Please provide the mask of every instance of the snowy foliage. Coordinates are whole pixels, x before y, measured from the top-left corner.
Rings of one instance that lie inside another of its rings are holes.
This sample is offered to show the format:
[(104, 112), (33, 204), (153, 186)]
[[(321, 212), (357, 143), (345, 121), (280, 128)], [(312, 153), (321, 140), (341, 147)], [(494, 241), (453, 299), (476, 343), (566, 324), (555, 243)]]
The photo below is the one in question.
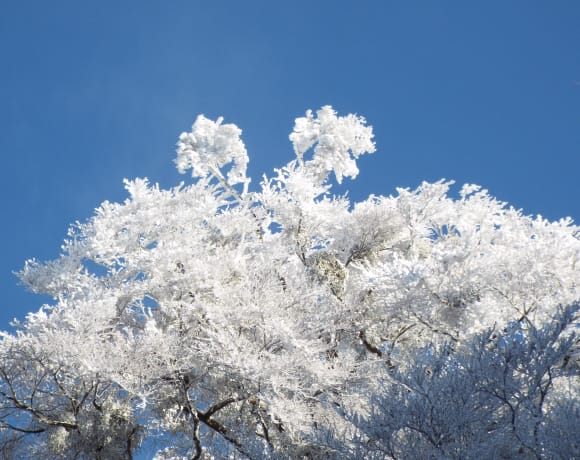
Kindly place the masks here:
[(360, 430), (350, 452), (345, 451), (343, 457), (360, 459), (415, 458), (418, 451), (422, 458), (469, 459), (474, 458), (498, 459), (537, 458), (580, 458), (580, 401), (578, 397), (578, 364), (570, 366), (569, 360), (574, 348), (574, 338), (562, 335), (563, 329), (571, 323), (579, 308), (575, 306), (557, 314), (553, 321), (545, 323), (541, 329), (514, 323), (504, 330), (490, 329), (478, 334), (461, 346), (452, 346), (448, 343), (428, 346), (415, 352), (411, 368), (395, 369), (382, 383), (382, 389), (369, 397), (369, 415), (355, 415), (350, 419)]
[(17, 325), (16, 333), (3, 333), (0, 342), (0, 449), (4, 458), (77, 458), (128, 459), (148, 449), (158, 458), (410, 458), (488, 458), (497, 457), (570, 458), (578, 455), (579, 379), (576, 305), (580, 299), (580, 231), (569, 219), (553, 222), (527, 216), (499, 201), (478, 186), (464, 185), (456, 199), (450, 192), (451, 182), (424, 183), (415, 190), (398, 189), (395, 196), (371, 196), (359, 204), (330, 194), (333, 172), (337, 182), (357, 175), (356, 158), (375, 150), (372, 131), (359, 116), (340, 117), (328, 106), (297, 120), (291, 139), (297, 157), (263, 180), (258, 190), (248, 191), (247, 154), (237, 126), (199, 117), (190, 131), (179, 138), (176, 163), (180, 173), (192, 169), (193, 183), (163, 191), (143, 178), (125, 182), (129, 197), (123, 204), (104, 202), (88, 222), (72, 225), (60, 259), (45, 263), (28, 261), (19, 276), (27, 288), (55, 299)]
[[(317, 119), (313, 117), (311, 109), (306, 112), (306, 117), (296, 119), (294, 131), (290, 136), (298, 160), (305, 170), (311, 172), (321, 183), (327, 178), (330, 171), (334, 172), (338, 183), (342, 182), (343, 176), (355, 178), (359, 173), (355, 160), (362, 154), (375, 152), (375, 145), (371, 140), (373, 136), (371, 128), (365, 126), (365, 119), (351, 114), (345, 117), (338, 117), (335, 111), (329, 106), (323, 106), (317, 113)], [(312, 160), (304, 162), (304, 153), (315, 145)], [(350, 157), (351, 152), (354, 158)]]
[(234, 163), (227, 175), (227, 183), (231, 185), (250, 182), (246, 176), (246, 170), (249, 159), (244, 145), (240, 138), (241, 130), (233, 124), (222, 125), (223, 117), (214, 122), (200, 114), (192, 127), (192, 131), (188, 133), (182, 133), (179, 139), (176, 162), (177, 168), (180, 173), (185, 173), (188, 169), (192, 169), (192, 177), (205, 177), (211, 174), (221, 177), (220, 169), (230, 163)]

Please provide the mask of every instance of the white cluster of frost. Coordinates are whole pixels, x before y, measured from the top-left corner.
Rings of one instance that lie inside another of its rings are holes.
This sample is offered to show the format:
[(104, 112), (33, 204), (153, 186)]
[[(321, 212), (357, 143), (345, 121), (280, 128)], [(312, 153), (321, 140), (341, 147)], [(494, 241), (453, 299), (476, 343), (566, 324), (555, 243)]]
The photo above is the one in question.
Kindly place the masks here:
[[(306, 117), (301, 117), (296, 119), (293, 133), (289, 136), (299, 161), (322, 182), (328, 177), (329, 172), (334, 172), (337, 182), (341, 184), (343, 177), (355, 178), (359, 171), (355, 161), (361, 154), (374, 152), (375, 148), (371, 126), (365, 126), (365, 119), (351, 114), (344, 117), (337, 117), (336, 113), (331, 106), (323, 106), (317, 113), (317, 118), (314, 117), (311, 110), (306, 111)], [(314, 146), (313, 159), (304, 162), (304, 154)]]
[[(565, 414), (578, 414), (578, 346), (558, 308), (580, 302), (580, 229), (568, 219), (555, 222), (523, 215), (475, 185), (465, 185), (456, 199), (450, 191), (453, 182), (424, 183), (415, 190), (400, 188), (394, 196), (371, 196), (358, 204), (331, 194), (330, 171), (339, 180), (357, 175), (356, 157), (374, 150), (372, 131), (359, 116), (340, 117), (328, 106), (297, 120), (291, 137), (297, 158), (264, 179), (259, 190), (239, 194), (233, 186), (246, 185), (247, 155), (237, 127), (199, 117), (190, 132), (180, 136), (176, 162), (180, 173), (192, 168), (193, 183), (164, 190), (142, 178), (125, 182), (130, 197), (123, 203), (103, 203), (90, 221), (72, 226), (59, 259), (46, 263), (28, 261), (19, 276), (28, 288), (55, 299), (0, 338), (0, 448), (17, 458), (131, 458), (140, 447), (156, 444), (159, 458), (404, 458), (412, 451), (424, 458), (490, 455), (489, 442), (479, 436), (482, 424), (472, 421), (451, 441), (456, 405), (440, 402), (454, 392), (452, 371), (473, 372), (462, 417), (478, 417), (503, 426), (494, 431), (513, 441), (516, 428), (526, 435), (526, 455), (533, 451), (539, 459), (559, 456), (550, 434), (572, 433), (570, 425), (554, 423), (545, 411), (557, 404)], [(531, 363), (506, 363), (506, 354), (483, 353), (506, 345), (505, 327), (517, 331), (528, 351), (513, 344), (514, 356), (531, 356)], [(514, 381), (486, 380), (491, 367), (511, 372)], [(507, 395), (504, 402), (471, 394), (486, 390)], [(527, 404), (513, 417), (523, 417), (510, 432), (510, 407)], [(432, 424), (417, 419), (430, 411), (443, 419)], [(397, 406), (385, 404), (390, 398), (407, 411), (397, 420)], [(542, 409), (541, 424), (534, 432), (534, 411)], [(563, 444), (567, 452), (576, 452), (573, 443)], [(490, 383), (482, 391), (477, 382)], [(422, 436), (411, 430), (420, 425)], [(304, 156), (313, 147), (312, 159)]]
[(222, 124), (223, 116), (214, 122), (199, 114), (190, 132), (185, 132), (180, 135), (178, 145), (176, 163), (179, 173), (185, 173), (188, 169), (192, 169), (192, 177), (205, 177), (211, 174), (216, 174), (221, 168), (230, 163), (234, 163), (227, 174), (227, 182), (231, 185), (250, 182), (246, 176), (247, 165), (249, 160), (245, 146), (240, 137), (242, 132), (235, 124)]

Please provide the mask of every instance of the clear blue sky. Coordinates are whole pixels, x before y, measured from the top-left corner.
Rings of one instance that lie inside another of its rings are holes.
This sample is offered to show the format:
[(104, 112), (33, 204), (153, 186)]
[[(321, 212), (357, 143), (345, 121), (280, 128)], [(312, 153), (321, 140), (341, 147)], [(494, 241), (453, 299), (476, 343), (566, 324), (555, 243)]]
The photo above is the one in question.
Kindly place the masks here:
[(167, 188), (184, 179), (173, 167), (174, 147), (179, 133), (188, 129), (199, 112), (211, 118), (221, 115), (242, 127), (255, 185), (262, 175), (293, 158), (288, 137), (294, 118), (328, 103), (342, 113), (354, 112), (365, 116), (375, 129), (378, 152), (361, 159), (359, 180), (346, 184), (355, 200), (370, 194), (392, 194), (397, 186), (415, 187), (423, 180), (451, 179), (484, 185), (494, 195), (531, 214), (541, 214), (553, 220), (567, 215), (580, 220), (578, 176), (580, 161), (580, 1), (391, 1), (387, 0), (269, 1), (50, 1), (4, 0), (0, 4), (0, 124), (1, 186), (0, 329), (6, 328), (9, 320), (37, 309), (43, 300), (26, 293), (11, 272), (20, 269), (27, 258), (49, 259), (57, 257), (69, 223), (88, 218), (103, 200), (119, 201), (126, 198), (121, 179), (145, 176)]

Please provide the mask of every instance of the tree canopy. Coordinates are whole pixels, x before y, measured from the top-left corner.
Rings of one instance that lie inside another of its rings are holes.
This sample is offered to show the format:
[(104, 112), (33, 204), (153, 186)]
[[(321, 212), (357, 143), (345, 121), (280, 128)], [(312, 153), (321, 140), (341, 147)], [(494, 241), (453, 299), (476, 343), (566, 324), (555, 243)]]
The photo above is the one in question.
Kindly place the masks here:
[(357, 157), (375, 151), (372, 130), (361, 116), (340, 116), (328, 105), (297, 119), (290, 139), (297, 157), (252, 188), (245, 171), (249, 160), (239, 127), (199, 116), (188, 133), (180, 135), (175, 163), (180, 173), (190, 172), (192, 180), (165, 191), (143, 178), (125, 182), (129, 196), (124, 203), (104, 202), (89, 221), (71, 226), (59, 259), (43, 263), (30, 259), (19, 275), (26, 288), (55, 299), (16, 325), (16, 332), (0, 335), (0, 445), (3, 458), (129, 459), (146, 450), (157, 458), (476, 458), (571, 458), (580, 456), (580, 387), (579, 348), (576, 336), (580, 290), (580, 232), (569, 218), (554, 222), (521, 213), (474, 184), (463, 185), (457, 195), (450, 192), (453, 182), (424, 183), (414, 190), (399, 188), (393, 196), (372, 195), (360, 203), (332, 194), (332, 183), (358, 176)]

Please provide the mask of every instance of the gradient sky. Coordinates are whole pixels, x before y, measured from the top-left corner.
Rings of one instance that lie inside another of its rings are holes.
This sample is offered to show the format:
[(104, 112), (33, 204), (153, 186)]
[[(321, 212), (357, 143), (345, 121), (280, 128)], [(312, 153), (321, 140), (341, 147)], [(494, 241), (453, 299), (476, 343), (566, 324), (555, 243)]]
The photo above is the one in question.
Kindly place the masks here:
[(0, 198), (0, 237), (4, 244), (0, 264), (0, 329), (6, 329), (10, 320), (37, 310), (45, 299), (26, 293), (13, 274), (30, 257), (46, 260), (57, 257), (70, 222), (88, 219), (103, 200), (125, 200), (122, 178), (146, 177), (166, 188), (188, 178), (177, 173), (172, 162), (178, 134), (189, 128), (199, 112), (212, 119), (222, 115), (243, 129), (254, 187), (262, 175), (287, 162), (294, 156), (288, 138), (295, 118), (329, 103), (342, 115), (351, 112), (364, 115), (375, 130), (378, 153), (361, 158), (359, 179), (344, 184), (353, 199), (362, 200), (370, 193), (391, 195), (397, 186), (415, 187), (423, 180), (454, 179), (459, 183), (478, 183), (517, 208), (552, 219), (568, 216), (580, 220), (578, 178), (580, 155), (580, 1), (392, 1), (388, 0), (198, 1), (53, 1), (1, 0), (0, 5)]

